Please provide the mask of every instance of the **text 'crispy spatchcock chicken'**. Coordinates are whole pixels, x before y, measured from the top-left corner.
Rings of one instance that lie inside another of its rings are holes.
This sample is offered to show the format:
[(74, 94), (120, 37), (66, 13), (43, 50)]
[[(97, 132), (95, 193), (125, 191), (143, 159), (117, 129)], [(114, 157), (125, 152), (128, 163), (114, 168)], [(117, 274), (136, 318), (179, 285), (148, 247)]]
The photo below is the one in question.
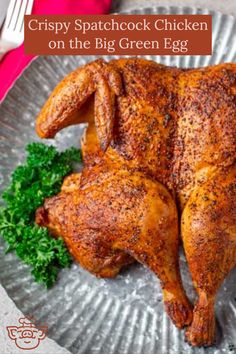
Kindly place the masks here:
[[(85, 122), (89, 124), (82, 140), (84, 167), (82, 173), (68, 176), (65, 180), (60, 194), (46, 200), (44, 206), (37, 210), (36, 222), (49, 228), (53, 234), (62, 236), (75, 260), (92, 273), (101, 277), (114, 277), (122, 267), (136, 260), (148, 266), (160, 278), (166, 311), (178, 328), (188, 325), (187, 340), (194, 346), (212, 344), (215, 330), (214, 305), (217, 290), (228, 273), (236, 264), (236, 68), (236, 64), (225, 64), (204, 68), (186, 70), (168, 67), (146, 60), (133, 58), (116, 60), (107, 63), (102, 60), (92, 62), (68, 75), (54, 90), (37, 119), (37, 132), (41, 138), (51, 138), (64, 127)], [(179, 229), (181, 233), (187, 259), (198, 298), (193, 311), (182, 286), (178, 263)]]

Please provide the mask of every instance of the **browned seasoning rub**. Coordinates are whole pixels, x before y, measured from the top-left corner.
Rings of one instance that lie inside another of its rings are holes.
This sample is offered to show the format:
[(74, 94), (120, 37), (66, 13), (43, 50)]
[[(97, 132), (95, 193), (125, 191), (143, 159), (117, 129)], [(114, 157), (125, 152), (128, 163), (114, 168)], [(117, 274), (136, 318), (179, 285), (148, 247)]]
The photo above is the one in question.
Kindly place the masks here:
[[(56, 235), (62, 235), (72, 255), (86, 269), (99, 277), (114, 277), (121, 267), (136, 260), (147, 265), (160, 278), (166, 311), (178, 328), (189, 326), (186, 333), (187, 339), (194, 346), (209, 345), (213, 344), (215, 323), (214, 314), (214, 302), (217, 291), (226, 276), (236, 263), (236, 94), (236, 64), (223, 64), (211, 67), (185, 70), (168, 67), (146, 60), (133, 58), (115, 60), (108, 63), (98, 60), (72, 72), (56, 87), (37, 119), (36, 130), (42, 138), (52, 137), (60, 130), (68, 125), (89, 122), (82, 141), (84, 168), (81, 174), (75, 174), (66, 178), (60, 194), (46, 200), (44, 206), (37, 211), (36, 222), (46, 226)], [(198, 297), (193, 311), (182, 286), (178, 263), (179, 229), (182, 235), (186, 256)]]

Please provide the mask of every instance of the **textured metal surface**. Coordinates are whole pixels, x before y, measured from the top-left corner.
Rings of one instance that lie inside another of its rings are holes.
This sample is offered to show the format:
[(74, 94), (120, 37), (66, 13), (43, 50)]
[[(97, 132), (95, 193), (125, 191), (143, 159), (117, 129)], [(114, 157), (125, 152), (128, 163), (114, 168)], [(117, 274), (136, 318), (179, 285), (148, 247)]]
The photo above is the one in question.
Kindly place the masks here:
[[(70, 269), (61, 271), (58, 283), (49, 291), (34, 283), (27, 267), (17, 260), (14, 254), (3, 255), (4, 244), (0, 240), (0, 281), (16, 304), (25, 314), (33, 314), (38, 321), (47, 323), (49, 327), (49, 336), (74, 353), (103, 354), (176, 353), (216, 354), (234, 352), (232, 345), (236, 345), (236, 296), (235, 287), (236, 271), (232, 272), (223, 285), (218, 295), (216, 307), (218, 322), (218, 343), (216, 347), (205, 349), (194, 349), (184, 342), (184, 333), (177, 330), (170, 322), (163, 310), (160, 287), (157, 279), (148, 269), (136, 264), (123, 271), (116, 279), (109, 280), (97, 279), (75, 264)], [(51, 91), (61, 78), (76, 67), (96, 58), (94, 57), (80, 56), (76, 57), (41, 57), (34, 61), (12, 88), (0, 108), (0, 179), (1, 189), (8, 183), (10, 173), (24, 157), (24, 147), (27, 142), (37, 139), (34, 130), (35, 117)], [(236, 61), (236, 20), (232, 17), (213, 13), (213, 47), (214, 51), (212, 56), (171, 56), (146, 57), (165, 64), (186, 67), (194, 67), (210, 65), (219, 63)], [(73, 145), (79, 146), (79, 139), (84, 127), (70, 127), (58, 134), (55, 141), (49, 141), (61, 148)], [(206, 11), (189, 8), (159, 8), (142, 10), (142, 13), (187, 13), (210, 13)], [(195, 296), (184, 258), (181, 254), (181, 265), (185, 287), (192, 301)], [(104, 57), (108, 60), (112, 57)]]

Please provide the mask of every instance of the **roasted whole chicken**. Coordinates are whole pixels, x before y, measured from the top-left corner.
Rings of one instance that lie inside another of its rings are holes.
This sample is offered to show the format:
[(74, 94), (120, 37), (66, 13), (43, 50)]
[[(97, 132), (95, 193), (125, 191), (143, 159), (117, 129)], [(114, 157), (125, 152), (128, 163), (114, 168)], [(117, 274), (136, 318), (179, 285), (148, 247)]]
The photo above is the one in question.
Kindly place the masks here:
[[(92, 62), (72, 72), (56, 87), (37, 118), (36, 131), (41, 138), (53, 138), (58, 131), (70, 125), (87, 122), (88, 126), (82, 140), (84, 167), (81, 173), (71, 175), (66, 178), (59, 195), (46, 200), (43, 206), (36, 211), (36, 222), (40, 225), (47, 226), (53, 235), (63, 237), (73, 257), (87, 270), (99, 277), (114, 277), (122, 267), (136, 260), (146, 265), (159, 277), (163, 291), (163, 299), (167, 313), (178, 328), (188, 326), (186, 333), (187, 341), (194, 346), (209, 345), (213, 344), (215, 327), (214, 304), (217, 291), (226, 276), (236, 264), (236, 64), (225, 64), (199, 69), (176, 69), (142, 59), (133, 58), (114, 60), (108, 63), (102, 60)], [(181, 237), (198, 299), (193, 310), (184, 292), (179, 269), (178, 252)]]

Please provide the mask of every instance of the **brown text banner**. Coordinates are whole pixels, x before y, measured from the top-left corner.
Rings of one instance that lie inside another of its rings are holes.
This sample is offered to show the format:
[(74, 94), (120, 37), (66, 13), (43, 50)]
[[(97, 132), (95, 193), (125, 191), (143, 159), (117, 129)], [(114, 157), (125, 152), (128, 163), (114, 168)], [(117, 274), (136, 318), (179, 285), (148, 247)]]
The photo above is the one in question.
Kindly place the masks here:
[(212, 50), (212, 20), (211, 15), (78, 15), (29, 15), (25, 17), (25, 54), (48, 55), (146, 55), (150, 54), (161, 55), (210, 55)]

